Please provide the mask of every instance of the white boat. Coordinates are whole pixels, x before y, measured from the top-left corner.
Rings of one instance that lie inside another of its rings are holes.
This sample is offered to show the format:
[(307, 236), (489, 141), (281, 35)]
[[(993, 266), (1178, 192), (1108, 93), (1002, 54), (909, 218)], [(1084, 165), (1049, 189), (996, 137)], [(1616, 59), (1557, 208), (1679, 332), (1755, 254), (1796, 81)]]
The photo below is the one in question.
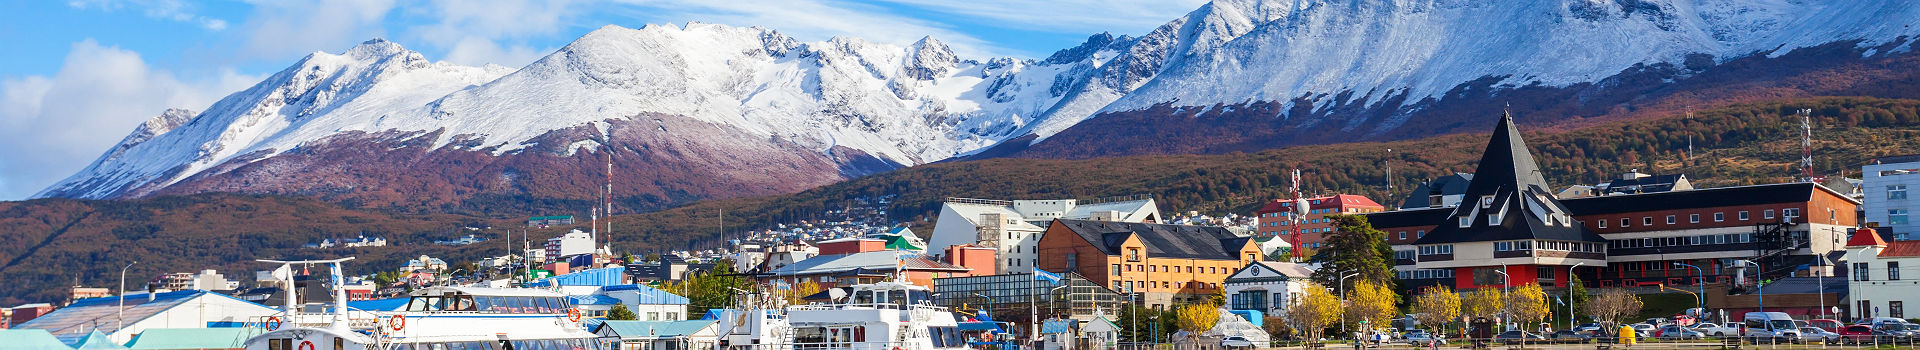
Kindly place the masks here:
[(897, 350), (928, 350), (967, 349), (965, 339), (958, 329), (957, 319), (947, 308), (933, 305), (930, 289), (912, 284), (895, 282), (853, 285), (845, 298), (831, 302), (787, 307), (786, 319), (792, 336), (791, 349)]
[(433, 287), (412, 292), (407, 306), (402, 311), (382, 312), (352, 312), (374, 320), (350, 319), (344, 300), (344, 291), (336, 288), (336, 302), (330, 323), (291, 322), (283, 328), (280, 320), (309, 320), (325, 316), (292, 312), (265, 322), (270, 331), (248, 339), (245, 350), (602, 350), (608, 347), (582, 326), (580, 312), (570, 306), (565, 295), (549, 290), (457, 287)]

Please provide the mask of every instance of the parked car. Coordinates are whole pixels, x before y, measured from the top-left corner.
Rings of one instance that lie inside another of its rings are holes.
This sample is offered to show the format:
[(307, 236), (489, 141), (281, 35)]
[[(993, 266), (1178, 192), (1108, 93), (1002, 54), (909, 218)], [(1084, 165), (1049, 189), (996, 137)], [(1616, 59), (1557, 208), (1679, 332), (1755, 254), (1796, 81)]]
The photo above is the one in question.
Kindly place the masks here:
[(1550, 334), (1548, 337), (1556, 343), (1590, 343), (1593, 339), (1593, 335), (1589, 332), (1580, 332), (1569, 330), (1562, 330)]
[(1436, 341), (1440, 345), (1446, 345), (1446, 340), (1437, 338), (1426, 332), (1417, 330), (1405, 333), (1404, 340), (1407, 344), (1418, 347), (1427, 346), (1433, 346)]
[(1589, 323), (1580, 325), (1572, 329), (1573, 331), (1580, 332), (1595, 332), (1601, 330), (1601, 325), (1597, 323)]
[(1783, 312), (1747, 312), (1744, 317), (1744, 337), (1753, 338), (1757, 341), (1788, 342), (1797, 342), (1802, 340), (1799, 328), (1791, 317)]
[(1717, 337), (1725, 337), (1734, 335), (1738, 335), (1740, 331), (1736, 325), (1732, 324), (1726, 324), (1724, 325), (1712, 323), (1701, 323), (1692, 328), (1708, 336)]
[(1834, 332), (1838, 332), (1841, 327), (1845, 326), (1843, 323), (1837, 320), (1829, 319), (1816, 319), (1808, 321), (1811, 326), (1825, 330), (1831, 333)]
[(1819, 342), (1825, 344), (1838, 344), (1841, 338), (1839, 334), (1816, 327), (1809, 326), (1800, 328), (1800, 331), (1804, 340), (1809, 343)]
[(1704, 333), (1676, 325), (1670, 325), (1660, 329), (1655, 333), (1655, 337), (1662, 339), (1679, 340), (1686, 340), (1705, 339)]
[(1222, 339), (1222, 347), (1227, 348), (1234, 348), (1251, 349), (1254, 345), (1252, 341), (1244, 337), (1238, 336), (1230, 336)]
[(1871, 325), (1852, 325), (1841, 327), (1839, 334), (1843, 343), (1850, 344), (1892, 344), (1897, 340), (1897, 336), (1884, 330), (1874, 329)]
[(1657, 327), (1651, 324), (1645, 323), (1639, 323), (1630, 325), (1633, 329), (1634, 328), (1640, 337), (1651, 337), (1657, 329)]
[(1494, 338), (1503, 344), (1532, 344), (1544, 342), (1546, 339), (1540, 335), (1528, 332), (1516, 330), (1510, 330), (1499, 334)]

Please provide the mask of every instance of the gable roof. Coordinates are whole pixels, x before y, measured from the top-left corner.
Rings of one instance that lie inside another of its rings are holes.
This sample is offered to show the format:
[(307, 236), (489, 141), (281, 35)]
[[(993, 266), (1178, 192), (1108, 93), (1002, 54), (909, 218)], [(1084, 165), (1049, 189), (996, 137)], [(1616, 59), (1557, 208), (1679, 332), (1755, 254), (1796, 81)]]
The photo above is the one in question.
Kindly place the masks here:
[(127, 345), (128, 349), (143, 350), (204, 349), (220, 349), (243, 348), (247, 339), (260, 333), (258, 328), (228, 327), (226, 328), (152, 328), (144, 330), (133, 338)]
[(1569, 199), (1562, 202), (1580, 215), (1588, 215), (1671, 210), (1779, 203), (1803, 203), (1811, 200), (1814, 192), (1818, 190), (1826, 191), (1831, 195), (1858, 204), (1850, 198), (1815, 183), (1798, 182), (1699, 189), (1653, 193), (1625, 194)]
[(600, 289), (600, 293), (607, 294), (613, 292), (632, 291), (636, 293), (636, 303), (644, 305), (686, 305), (690, 303), (689, 298), (669, 292), (644, 285), (636, 284), (626, 284), (622, 285), (607, 286)]
[(623, 338), (651, 338), (656, 337), (663, 338), (686, 337), (717, 324), (718, 320), (659, 321), (634, 321), (608, 320), (602, 322), (596, 332), (606, 334), (600, 331), (609, 331), (613, 334)]
[(0, 343), (0, 347), (9, 350), (74, 350), (57, 339), (45, 330), (35, 329), (0, 329)]
[[(120, 331), (121, 322), (106, 322), (117, 319), (121, 309), (118, 305), (120, 298), (114, 296), (78, 300), (68, 306), (21, 324), (13, 325), (16, 329), (43, 329), (63, 340), (77, 340), (89, 330), (97, 330), (109, 334)], [(151, 302), (146, 295), (130, 295), (125, 298), (125, 325), (132, 325), (188, 302), (202, 298), (215, 299), (230, 299), (241, 305), (252, 306), (261, 315), (277, 313), (273, 308), (223, 294), (197, 290), (188, 290), (153, 294)]]
[[(1309, 209), (1322, 208), (1376, 208), (1385, 209), (1382, 205), (1364, 196), (1348, 194), (1335, 194), (1337, 195), (1303, 198), (1310, 203), (1318, 200), (1318, 204), (1309, 204)], [(1273, 199), (1256, 211), (1258, 213), (1266, 213), (1290, 211), (1295, 200), (1285, 199)]]
[(1886, 247), (1879, 252), (1878, 257), (1920, 257), (1920, 241), (1896, 241), (1887, 243)]
[(1420, 208), (1418, 209), (1406, 209), (1393, 211), (1370, 213), (1364, 214), (1371, 225), (1376, 228), (1381, 229), (1409, 227), (1435, 226), (1446, 220), (1451, 212), (1451, 208)]
[(1121, 255), (1120, 246), (1129, 237), (1136, 237), (1142, 241), (1150, 256), (1157, 257), (1227, 260), (1239, 260), (1238, 249), (1251, 242), (1252, 237), (1242, 237), (1222, 227), (1082, 220), (1056, 219), (1053, 224), (1074, 233), (1108, 255)]
[(1249, 264), (1248, 268), (1261, 268), (1292, 278), (1309, 278), (1313, 274), (1314, 270), (1307, 267), (1305, 265), (1287, 262), (1263, 261), (1258, 261), (1253, 264)]
[[(1573, 211), (1561, 203), (1549, 189), (1510, 114), (1503, 114), (1492, 135), (1460, 204), (1436, 228), (1417, 240), (1415, 244), (1434, 244), (1534, 239), (1605, 243), (1605, 239), (1573, 220)], [(1467, 219), (1467, 228), (1456, 224), (1461, 219)], [(1491, 198), (1491, 202), (1481, 203), (1480, 198)]]
[(1614, 179), (1607, 183), (1605, 192), (1613, 194), (1638, 193), (1651, 193), (1672, 191), (1685, 177), (1681, 174), (1670, 174), (1666, 175), (1654, 175), (1629, 179)]
[(1886, 246), (1889, 244), (1884, 240), (1871, 228), (1861, 228), (1856, 230), (1848, 240), (1846, 244), (1847, 248), (1870, 246)]
[(77, 341), (73, 347), (77, 350), (104, 350), (127, 349), (126, 347), (112, 340), (105, 334), (96, 329)]
[(1421, 183), (1410, 193), (1403, 200), (1400, 207), (1404, 209), (1429, 207), (1429, 195), (1453, 195), (1464, 194), (1474, 175), (1469, 173), (1453, 173), (1455, 174), (1440, 177)]

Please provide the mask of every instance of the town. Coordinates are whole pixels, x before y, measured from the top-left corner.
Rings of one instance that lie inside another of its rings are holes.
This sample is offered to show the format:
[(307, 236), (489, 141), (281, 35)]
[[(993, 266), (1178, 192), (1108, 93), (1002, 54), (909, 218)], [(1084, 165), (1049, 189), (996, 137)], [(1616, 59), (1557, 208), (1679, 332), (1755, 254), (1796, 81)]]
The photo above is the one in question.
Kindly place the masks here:
[[(1687, 175), (1630, 172), (1608, 182), (1556, 188), (1548, 184), (1512, 117), (1500, 118), (1474, 171), (1423, 181), (1399, 199), (1336, 193), (1273, 199), (1250, 213), (1162, 213), (1152, 194), (1090, 199), (946, 199), (930, 229), (886, 222), (883, 197), (831, 212), (837, 219), (800, 222), (755, 230), (710, 249), (618, 254), (597, 223), (488, 259), (454, 263), (424, 255), (370, 275), (344, 276), (339, 266), (352, 260), (270, 261), (246, 283), (213, 270), (172, 273), (114, 288), (74, 286), (69, 299), (0, 308), (3, 342), (89, 349), (252, 349), (247, 342), (286, 327), (344, 330), (336, 341), (385, 342), (355, 338), (438, 331), (430, 312), (550, 313), (579, 327), (563, 343), (514, 343), (514, 347), (691, 350), (787, 344), (889, 344), (919, 336), (934, 348), (1110, 349), (1165, 344), (1260, 348), (1346, 340), (1359, 346), (1497, 343), (1570, 343), (1724, 339), (1735, 342), (1912, 345), (1920, 336), (1904, 314), (1904, 302), (1920, 298), (1920, 284), (1902, 283), (1901, 266), (1920, 267), (1920, 240), (1910, 239), (1908, 184), (1919, 184), (1920, 156), (1885, 157), (1860, 166), (1861, 179), (1807, 174), (1801, 181), (1697, 189)], [(861, 325), (854, 312), (871, 303), (909, 310), (939, 310), (932, 318), (915, 311), (916, 335), (865, 335), (903, 322), (900, 318)], [(386, 246), (385, 238), (361, 236), (307, 246)], [(529, 217), (529, 227), (577, 226), (572, 216)], [(468, 245), (490, 240), (471, 235), (437, 244)]]

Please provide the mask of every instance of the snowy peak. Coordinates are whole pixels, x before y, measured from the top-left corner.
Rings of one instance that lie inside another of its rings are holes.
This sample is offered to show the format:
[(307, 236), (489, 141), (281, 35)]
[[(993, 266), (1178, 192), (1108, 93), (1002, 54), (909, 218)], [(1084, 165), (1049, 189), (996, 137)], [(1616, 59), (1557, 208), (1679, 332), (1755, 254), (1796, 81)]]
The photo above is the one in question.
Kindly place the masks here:
[(956, 67), (959, 62), (952, 50), (945, 44), (929, 36), (921, 39), (910, 46), (909, 60), (903, 69), (906, 76), (919, 80), (930, 80), (944, 75)]

